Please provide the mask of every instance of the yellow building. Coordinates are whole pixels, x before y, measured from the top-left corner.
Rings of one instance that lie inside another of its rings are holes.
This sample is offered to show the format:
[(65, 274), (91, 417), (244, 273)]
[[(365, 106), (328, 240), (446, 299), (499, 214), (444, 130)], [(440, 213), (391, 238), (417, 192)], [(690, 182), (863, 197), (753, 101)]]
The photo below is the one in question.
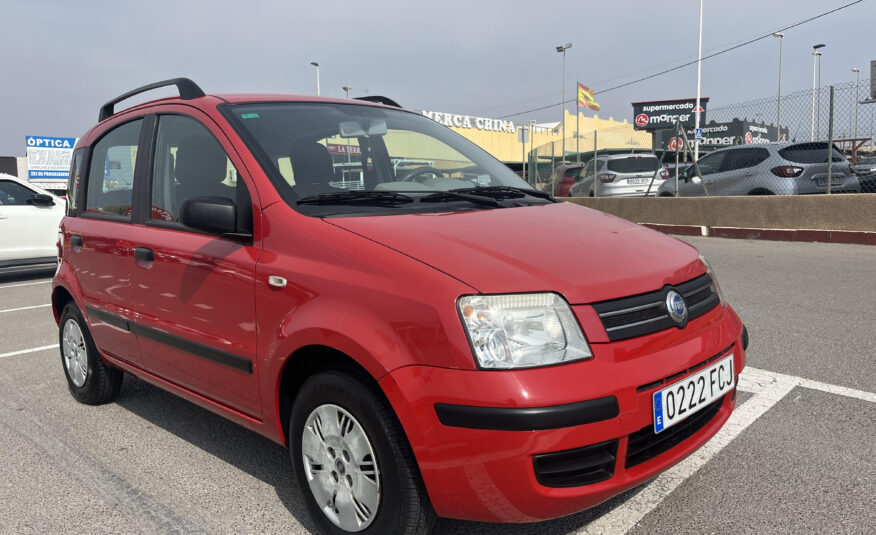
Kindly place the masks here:
[[(520, 130), (530, 130), (530, 123), (517, 123), (507, 120), (486, 118), (423, 110), (422, 114), (450, 128), (478, 145), (504, 163), (519, 163), (523, 161), (525, 154), (537, 148), (540, 157), (553, 154), (558, 159), (562, 152), (562, 127), (559, 121), (552, 123), (538, 123), (534, 125), (532, 137), (525, 145), (521, 142)], [(577, 117), (566, 110), (564, 114), (566, 139), (565, 144), (567, 159), (575, 160), (576, 152), (593, 152), (595, 136), (597, 150), (627, 148), (634, 150), (647, 150), (651, 148), (651, 136), (646, 132), (634, 130), (633, 125), (625, 121), (617, 121), (612, 118), (603, 119), (594, 114), (591, 118), (580, 112)]]

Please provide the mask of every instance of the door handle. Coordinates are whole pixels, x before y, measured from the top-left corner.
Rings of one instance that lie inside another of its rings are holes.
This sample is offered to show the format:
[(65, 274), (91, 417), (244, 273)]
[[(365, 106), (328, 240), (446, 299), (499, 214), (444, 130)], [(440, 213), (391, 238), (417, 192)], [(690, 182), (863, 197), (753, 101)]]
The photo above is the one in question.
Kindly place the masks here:
[(154, 262), (154, 253), (152, 249), (138, 246), (134, 250), (134, 259), (149, 262)]
[(82, 236), (78, 235), (71, 235), (70, 240), (71, 246), (82, 247), (83, 245), (83, 240)]

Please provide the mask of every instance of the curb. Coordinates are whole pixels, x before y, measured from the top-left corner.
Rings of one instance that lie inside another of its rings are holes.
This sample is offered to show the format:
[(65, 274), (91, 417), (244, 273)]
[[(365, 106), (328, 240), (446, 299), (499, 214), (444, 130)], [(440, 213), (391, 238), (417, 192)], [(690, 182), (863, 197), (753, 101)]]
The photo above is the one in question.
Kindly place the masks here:
[(669, 234), (693, 236), (701, 236), (743, 239), (753, 239), (779, 241), (836, 243), (868, 245), (876, 246), (876, 232), (799, 229), (769, 229), (726, 227), (713, 227), (689, 225), (671, 225), (648, 223), (641, 223), (643, 226)]

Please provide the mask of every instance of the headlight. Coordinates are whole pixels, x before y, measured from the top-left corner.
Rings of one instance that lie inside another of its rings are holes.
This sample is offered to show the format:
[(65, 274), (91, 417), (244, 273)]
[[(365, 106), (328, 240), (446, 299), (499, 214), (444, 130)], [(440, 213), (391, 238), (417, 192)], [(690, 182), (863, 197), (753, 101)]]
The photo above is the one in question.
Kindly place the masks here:
[(468, 333), (476, 359), (482, 368), (497, 369), (520, 368), (541, 366), (582, 359), (592, 358), (592, 354), (584, 336), (566, 301), (554, 292), (531, 294), (485, 295), (464, 296), (459, 299), (457, 304), (464, 326)]
[(720, 302), (722, 306), (725, 306), (726, 302), (720, 287), (716, 276), (710, 265), (704, 257), (700, 253), (699, 257), (705, 266), (707, 271), (711, 278)]

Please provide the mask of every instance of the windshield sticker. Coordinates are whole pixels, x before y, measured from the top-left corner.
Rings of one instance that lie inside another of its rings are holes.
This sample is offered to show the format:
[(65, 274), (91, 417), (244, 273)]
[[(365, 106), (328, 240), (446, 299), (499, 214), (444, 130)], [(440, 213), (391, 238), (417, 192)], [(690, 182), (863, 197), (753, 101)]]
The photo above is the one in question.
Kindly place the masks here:
[(246, 119), (259, 118), (259, 114), (257, 113), (245, 113), (240, 115), (242, 119)]

